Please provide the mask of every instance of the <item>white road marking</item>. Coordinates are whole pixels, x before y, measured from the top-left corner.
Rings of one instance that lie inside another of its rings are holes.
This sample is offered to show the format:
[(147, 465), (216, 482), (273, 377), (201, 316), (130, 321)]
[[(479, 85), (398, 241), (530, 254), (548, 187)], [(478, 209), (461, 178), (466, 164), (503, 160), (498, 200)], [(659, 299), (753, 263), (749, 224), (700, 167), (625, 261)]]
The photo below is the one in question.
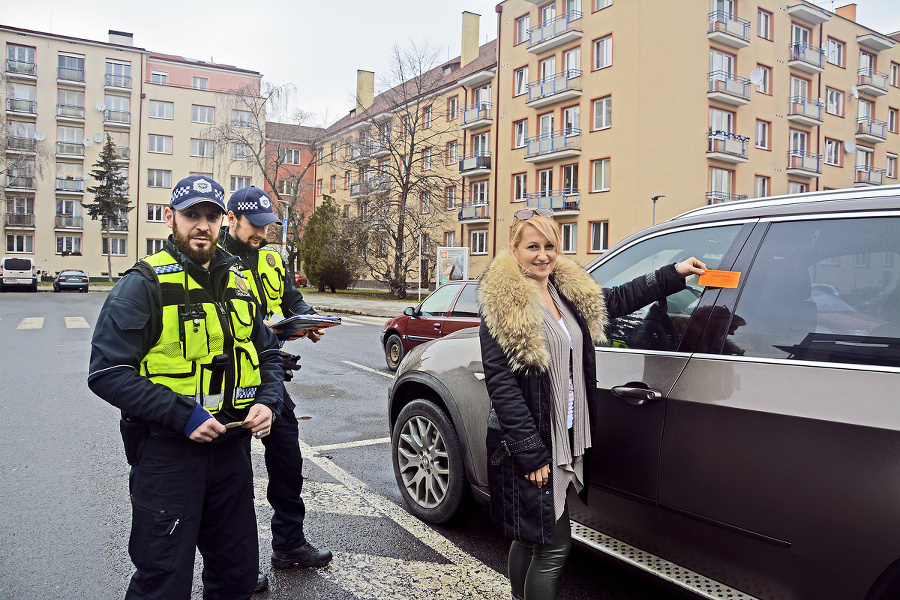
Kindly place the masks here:
[(355, 322), (373, 325), (383, 325), (390, 319), (383, 317), (378, 317), (359, 315), (355, 315), (351, 316), (342, 316), (342, 325), (347, 321)]
[(82, 317), (65, 317), (66, 327), (70, 329), (75, 328), (88, 328), (90, 327), (86, 320)]
[(380, 438), (350, 442), (328, 445), (323, 445), (312, 447), (314, 451), (321, 452), (327, 450), (348, 448), (388, 443), (392, 440), (388, 437), (384, 438)]
[(43, 327), (44, 317), (31, 317), (29, 318), (24, 318), (20, 323), (17, 329), (40, 329)]
[(358, 364), (350, 361), (341, 361), (344, 363), (359, 369), (363, 370), (379, 375), (383, 376), (392, 380), (394, 376), (392, 373), (387, 373)]

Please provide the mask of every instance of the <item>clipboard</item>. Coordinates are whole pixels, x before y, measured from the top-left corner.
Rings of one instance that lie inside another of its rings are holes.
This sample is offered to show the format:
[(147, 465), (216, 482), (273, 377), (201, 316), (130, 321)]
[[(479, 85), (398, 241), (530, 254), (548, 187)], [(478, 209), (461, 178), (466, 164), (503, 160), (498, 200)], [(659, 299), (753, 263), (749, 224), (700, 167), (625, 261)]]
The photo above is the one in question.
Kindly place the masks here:
[(307, 334), (310, 330), (328, 328), (341, 324), (341, 317), (311, 314), (304, 314), (302, 315), (296, 315), (271, 324), (269, 328), (282, 330), (275, 334), (278, 339), (283, 341), (296, 336), (298, 333)]

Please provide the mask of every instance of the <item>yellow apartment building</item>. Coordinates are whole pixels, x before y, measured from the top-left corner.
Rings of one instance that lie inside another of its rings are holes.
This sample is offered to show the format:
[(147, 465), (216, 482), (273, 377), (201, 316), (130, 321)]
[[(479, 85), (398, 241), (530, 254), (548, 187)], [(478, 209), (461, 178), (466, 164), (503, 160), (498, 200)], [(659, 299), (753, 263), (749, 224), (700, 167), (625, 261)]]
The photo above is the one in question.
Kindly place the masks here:
[[(107, 275), (107, 251), (112, 255), (113, 277), (119, 276), (139, 258), (159, 248), (169, 231), (162, 221), (173, 183), (192, 173), (208, 173), (228, 190), (254, 183), (261, 186), (263, 177), (241, 148), (223, 151), (210, 142), (210, 132), (225, 119), (242, 121), (246, 116), (232, 110), (234, 90), (243, 89), (258, 94), (261, 76), (258, 72), (155, 53), (134, 46), (131, 33), (111, 31), (108, 43), (10, 27), (0, 25), (0, 41), (6, 50), (0, 97), (6, 114), (0, 132), (5, 143), (0, 162), (0, 192), (3, 205), (4, 255), (32, 256), (38, 269), (48, 275), (67, 268), (81, 269), (97, 280)], [(100, 224), (85, 215), (86, 187), (97, 184), (89, 176), (108, 135), (112, 137), (127, 181), (133, 210), (111, 225), (108, 242)]]

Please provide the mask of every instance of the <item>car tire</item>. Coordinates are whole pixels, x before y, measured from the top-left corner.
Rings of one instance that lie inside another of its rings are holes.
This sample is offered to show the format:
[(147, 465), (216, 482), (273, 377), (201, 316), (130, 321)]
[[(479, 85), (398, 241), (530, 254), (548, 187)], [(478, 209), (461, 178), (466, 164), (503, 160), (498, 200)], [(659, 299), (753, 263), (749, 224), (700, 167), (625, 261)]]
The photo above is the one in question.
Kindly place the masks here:
[(466, 498), (467, 484), (460, 443), (450, 419), (435, 403), (426, 399), (411, 400), (401, 411), (393, 430), (391, 444), (393, 468), (400, 493), (413, 515), (430, 523), (441, 524), (453, 519), (467, 505)]
[(59, 288), (55, 286), (54, 287), (53, 291), (56, 293), (58, 293), (60, 292), (60, 288)]
[(405, 351), (400, 337), (398, 334), (394, 333), (387, 338), (384, 348), (386, 364), (390, 371), (394, 371), (397, 369), (405, 354)]

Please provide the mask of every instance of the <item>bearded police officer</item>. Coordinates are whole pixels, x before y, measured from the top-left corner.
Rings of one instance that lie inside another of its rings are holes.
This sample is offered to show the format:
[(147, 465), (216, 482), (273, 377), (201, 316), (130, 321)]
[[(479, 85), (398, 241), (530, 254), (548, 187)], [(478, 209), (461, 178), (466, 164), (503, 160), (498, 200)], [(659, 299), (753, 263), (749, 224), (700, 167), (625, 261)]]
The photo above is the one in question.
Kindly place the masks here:
[(192, 176), (178, 182), (164, 216), (172, 234), (161, 251), (142, 260), (120, 280), (107, 297), (94, 331), (88, 384), (96, 394), (122, 411), (121, 428), (131, 469), (129, 484), (132, 504), (132, 527), (128, 551), (136, 568), (125, 598), (188, 600), (191, 595), (195, 547), (203, 554), (204, 599), (249, 599), (258, 579), (258, 546), (250, 459), (238, 439), (252, 434), (260, 439), (269, 434), (283, 391), (281, 358), (276, 337), (264, 324), (259, 307), (234, 264), (239, 261), (216, 246), (225, 205), (223, 187), (205, 176)]
[[(320, 567), (327, 565), (332, 557), (332, 552), (316, 548), (306, 540), (303, 529), (305, 507), (301, 495), (303, 479), (298, 424), (294, 413), (295, 405), (285, 389), (283, 400), (271, 434), (262, 440), (265, 450), (265, 461), (269, 479), (267, 498), (274, 511), (271, 523), (273, 553), (271, 561), (274, 568), (285, 568), (297, 565)], [(222, 236), (222, 244), (227, 251), (241, 258), (244, 274), (266, 317), (274, 315), (285, 317), (300, 314), (316, 314), (296, 288), (278, 252), (265, 246), (267, 226), (279, 220), (273, 213), (271, 199), (262, 189), (251, 186), (236, 190), (227, 203), (227, 233)], [(315, 343), (320, 339), (322, 333), (312, 332), (307, 336)]]

